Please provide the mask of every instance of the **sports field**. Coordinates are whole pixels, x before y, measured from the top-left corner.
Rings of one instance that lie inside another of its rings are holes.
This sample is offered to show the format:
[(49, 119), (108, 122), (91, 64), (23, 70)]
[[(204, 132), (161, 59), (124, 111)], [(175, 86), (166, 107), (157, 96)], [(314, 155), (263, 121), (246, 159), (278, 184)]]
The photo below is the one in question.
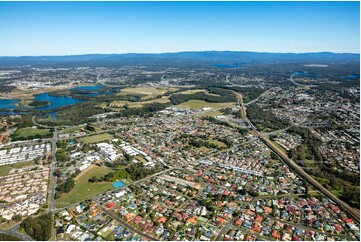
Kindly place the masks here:
[(106, 133), (102, 134), (94, 135), (86, 137), (80, 139), (83, 143), (88, 144), (93, 143), (97, 143), (102, 141), (109, 140), (113, 139), (113, 137), (112, 135), (108, 133)]
[(60, 198), (56, 200), (56, 207), (59, 208), (64, 207), (77, 202), (84, 200), (84, 199), (109, 190), (114, 189), (111, 182), (91, 183), (87, 181), (94, 176), (99, 177), (103, 176), (114, 170), (110, 168), (94, 166), (79, 174), (77, 178), (75, 178), (75, 185), (73, 189), (68, 193), (64, 193)]

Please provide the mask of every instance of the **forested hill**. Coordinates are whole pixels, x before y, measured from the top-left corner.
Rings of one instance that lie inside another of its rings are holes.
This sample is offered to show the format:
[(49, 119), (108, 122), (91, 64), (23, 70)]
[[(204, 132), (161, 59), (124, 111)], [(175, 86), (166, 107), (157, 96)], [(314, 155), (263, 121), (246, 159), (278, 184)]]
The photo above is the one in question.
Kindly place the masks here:
[(31, 56), (9, 57), (0, 57), (0, 66), (19, 65), (46, 65), (71, 63), (94, 64), (127, 64), (137, 63), (139, 64), (151, 62), (160, 64), (164, 62), (181, 63), (185, 62), (204, 63), (238, 63), (242, 64), (247, 63), (298, 63), (296, 62), (314, 63), (349, 62), (359, 61), (360, 57), (360, 54), (346, 53), (319, 52), (311, 53), (281, 53), (259, 52), (233, 51), (196, 51), (192, 52), (165, 53), (157, 54), (137, 54), (133, 53), (125, 54), (95, 54), (79, 55), (57, 56)]

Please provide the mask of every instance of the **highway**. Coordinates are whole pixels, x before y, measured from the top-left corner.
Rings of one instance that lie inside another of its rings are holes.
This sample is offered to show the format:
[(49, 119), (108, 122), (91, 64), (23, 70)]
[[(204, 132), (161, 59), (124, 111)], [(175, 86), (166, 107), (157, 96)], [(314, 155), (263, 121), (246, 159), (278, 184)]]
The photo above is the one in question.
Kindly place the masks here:
[(348, 212), (352, 217), (352, 218), (358, 222), (360, 222), (360, 216), (359, 212), (352, 208), (346, 203), (341, 200), (336, 196), (324, 187), (319, 183), (311, 176), (306, 172), (292, 160), (271, 141), (267, 138), (260, 134), (259, 138), (272, 150), (293, 170), (303, 178), (310, 184), (313, 186), (326, 196), (337, 204), (344, 210)]
[(54, 130), (52, 142), (52, 160), (50, 173), (49, 186), (49, 200), (48, 198), (49, 206), (49, 210), (53, 213), (54, 213), (55, 201), (55, 192), (57, 180), (56, 176), (54, 175), (56, 168), (56, 161), (57, 163), (56, 157), (56, 153), (58, 137), (58, 132), (57, 128), (54, 128)]
[(294, 81), (293, 78), (293, 76), (297, 73), (293, 73), (290, 78), (290, 80), (294, 85), (304, 87), (315, 87), (315, 85), (308, 85), (300, 84)]
[[(317, 189), (323, 194), (340, 206), (344, 211), (348, 212), (351, 217), (359, 223), (360, 221), (360, 213), (356, 210), (352, 208), (346, 203), (341, 200), (336, 196), (324, 187), (319, 183), (292, 160), (270, 140), (260, 132), (257, 129), (247, 117), (245, 117), (247, 122), (249, 126), (254, 132), (258, 138), (280, 157), (288, 166), (304, 179), (311, 185)], [(243, 102), (241, 102), (241, 103), (243, 107)]]
[(273, 90), (272, 89), (272, 88), (264, 92), (256, 98), (252, 100), (247, 103), (243, 104), (246, 106), (247, 106), (256, 102), (261, 98), (266, 95)]

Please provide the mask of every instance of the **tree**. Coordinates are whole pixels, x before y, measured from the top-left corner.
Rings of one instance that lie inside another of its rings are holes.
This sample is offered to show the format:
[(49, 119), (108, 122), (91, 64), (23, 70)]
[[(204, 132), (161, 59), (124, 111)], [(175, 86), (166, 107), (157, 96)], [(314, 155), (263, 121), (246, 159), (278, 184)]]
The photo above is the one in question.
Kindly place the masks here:
[(51, 213), (47, 213), (47, 214), (40, 215), (39, 217), (29, 217), (24, 220), (20, 225), (20, 227), (24, 229), (26, 233), (34, 239), (37, 240), (45, 241), (50, 239), (53, 225), (53, 217)]
[(21, 221), (22, 217), (20, 214), (15, 214), (12, 216), (12, 220), (16, 222), (17, 222)]

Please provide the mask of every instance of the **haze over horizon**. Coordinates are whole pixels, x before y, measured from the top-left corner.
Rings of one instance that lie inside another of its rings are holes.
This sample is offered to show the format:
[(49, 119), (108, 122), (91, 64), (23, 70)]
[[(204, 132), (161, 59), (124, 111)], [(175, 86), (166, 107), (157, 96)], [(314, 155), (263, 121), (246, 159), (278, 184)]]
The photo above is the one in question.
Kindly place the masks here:
[(0, 2), (0, 56), (40, 56), (97, 54), (154, 53), (168, 53), (194, 51), (239, 51), (287, 53), (333, 52), (338, 53), (360, 53), (360, 6), (359, 2)]

